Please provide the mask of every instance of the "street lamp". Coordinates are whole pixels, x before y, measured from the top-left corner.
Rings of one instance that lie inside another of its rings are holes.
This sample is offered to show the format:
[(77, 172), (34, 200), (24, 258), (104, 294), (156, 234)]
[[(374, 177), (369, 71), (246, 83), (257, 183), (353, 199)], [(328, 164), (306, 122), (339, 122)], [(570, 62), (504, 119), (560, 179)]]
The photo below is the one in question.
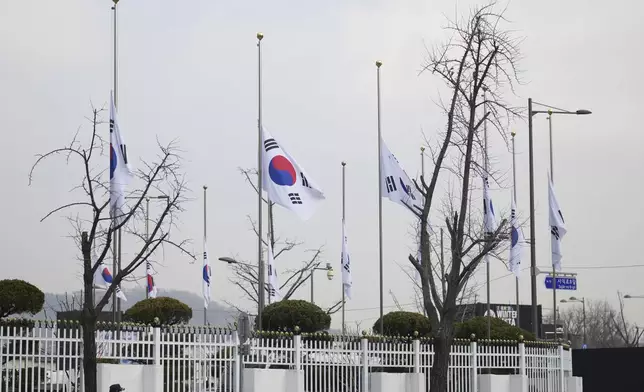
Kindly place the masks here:
[(237, 260), (230, 257), (219, 257), (218, 260), (221, 261), (225, 262), (232, 265), (232, 264), (243, 265), (249, 267), (256, 268), (256, 265), (249, 264), (244, 262), (241, 262)]
[(564, 303), (581, 303), (582, 305), (583, 329), (583, 333), (582, 337), (583, 343), (585, 346), (587, 344), (586, 339), (586, 315), (585, 298), (583, 297), (577, 298), (573, 296), (568, 299), (569, 300), (563, 299), (559, 302)]
[(311, 303), (314, 304), (314, 272), (317, 270), (322, 270), (326, 271), (326, 275), (328, 280), (332, 280), (335, 274), (332, 266), (331, 263), (326, 263), (326, 267), (315, 267), (311, 269), (310, 277), (311, 283)]
[(623, 298), (628, 299), (644, 299), (644, 295), (630, 295), (628, 294), (623, 296), (625, 297)]
[[(556, 108), (550, 105), (546, 105), (535, 102), (535, 104), (557, 110), (539, 111), (533, 111), (532, 107), (533, 103), (532, 98), (528, 98), (528, 123), (529, 153), (529, 174), (530, 196), (530, 224), (531, 240), (530, 244), (531, 264), (531, 290), (532, 316), (533, 320), (537, 320), (537, 304), (536, 257), (536, 249), (535, 206), (534, 169), (533, 123), (531, 118), (538, 113), (556, 114), (583, 115), (591, 114), (590, 110), (581, 109), (574, 111), (569, 111)], [(556, 325), (556, 286), (553, 285), (553, 302), (555, 310), (554, 324)], [(552, 172), (552, 134), (550, 131), (550, 136), (551, 174)], [(538, 326), (536, 322), (533, 322), (533, 333), (538, 337)]]

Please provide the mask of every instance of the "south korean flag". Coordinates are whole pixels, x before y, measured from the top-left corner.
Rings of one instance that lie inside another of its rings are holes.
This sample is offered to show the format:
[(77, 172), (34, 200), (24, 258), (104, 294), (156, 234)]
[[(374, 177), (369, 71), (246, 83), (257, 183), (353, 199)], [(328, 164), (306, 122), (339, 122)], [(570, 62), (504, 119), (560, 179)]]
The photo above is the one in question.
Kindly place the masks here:
[(424, 202), (422, 195), (417, 190), (413, 182), (402, 167), (397, 159), (381, 138), (380, 158), (382, 190), (381, 197), (386, 198), (398, 204), (406, 207), (416, 213), (422, 211)]
[(304, 221), (308, 220), (313, 214), (318, 203), (325, 198), (323, 192), (305, 171), (282, 147), (270, 134), (267, 130), (263, 128), (262, 137), (263, 142), (262, 155), (262, 187), (267, 193), (269, 199), (283, 207), (294, 212)]

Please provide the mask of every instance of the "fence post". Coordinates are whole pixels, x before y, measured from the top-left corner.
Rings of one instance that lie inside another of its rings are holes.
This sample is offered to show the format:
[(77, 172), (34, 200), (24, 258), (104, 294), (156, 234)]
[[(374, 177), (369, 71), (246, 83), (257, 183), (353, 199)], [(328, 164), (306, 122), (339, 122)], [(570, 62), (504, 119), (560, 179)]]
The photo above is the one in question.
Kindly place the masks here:
[(525, 348), (525, 344), (521, 336), (520, 338), (518, 347), (519, 355), (519, 375), (522, 376), (526, 376), (526, 365)]
[(153, 328), (153, 364), (156, 365), (161, 365), (161, 346), (160, 331), (160, 327), (156, 326), (154, 327)]
[(296, 374), (296, 386), (297, 390), (299, 390), (301, 383), (301, 337), (300, 332), (297, 326), (295, 330), (295, 335), (293, 336), (294, 352), (295, 357), (294, 362)]
[(234, 375), (235, 379), (234, 383), (235, 387), (235, 392), (241, 392), (242, 384), (241, 386), (242, 381), (241, 372), (241, 365), (242, 357), (241, 346), (239, 338), (239, 335), (237, 331), (233, 331), (232, 342), (233, 340)]
[(477, 351), (477, 346), (476, 335), (472, 334), (470, 338), (470, 344), (471, 366), (471, 391), (478, 391), (478, 374)]
[(369, 375), (368, 352), (368, 340), (365, 336), (361, 340), (362, 358), (361, 362), (362, 366), (362, 380), (363, 382), (362, 387), (362, 391), (369, 391)]
[(416, 373), (420, 373), (420, 341), (418, 335), (416, 331), (415, 336), (413, 342), (413, 360), (414, 368), (413, 372)]
[(564, 392), (565, 390), (565, 382), (564, 363), (564, 359), (565, 351), (563, 345), (564, 344), (560, 341), (558, 346), (559, 362), (559, 381), (559, 391)]

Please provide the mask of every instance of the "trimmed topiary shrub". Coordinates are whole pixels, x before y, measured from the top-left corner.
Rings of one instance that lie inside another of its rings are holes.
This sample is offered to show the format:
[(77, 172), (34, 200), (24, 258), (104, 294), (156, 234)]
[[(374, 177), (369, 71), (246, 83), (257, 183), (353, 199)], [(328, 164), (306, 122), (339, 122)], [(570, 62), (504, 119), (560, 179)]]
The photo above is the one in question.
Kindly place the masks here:
[(299, 327), (301, 332), (308, 333), (323, 331), (330, 327), (331, 317), (326, 312), (316, 305), (306, 301), (300, 300), (283, 300), (269, 305), (264, 309), (261, 329), (267, 331), (294, 331), (295, 326)]
[(157, 298), (151, 298), (140, 301), (126, 311), (124, 315), (124, 320), (130, 322), (149, 324), (155, 324), (155, 318), (158, 318), (158, 322), (163, 325), (168, 325), (185, 324), (189, 322), (192, 317), (192, 309), (184, 303), (176, 299), (168, 297), (159, 297)]
[[(385, 314), (383, 317), (384, 323), (383, 327), (384, 334), (388, 336), (414, 336), (414, 332), (418, 332), (420, 337), (426, 337), (431, 335), (431, 327), (429, 319), (420, 313), (400, 311), (396, 311)], [(373, 324), (373, 333), (380, 333), (380, 318)]]
[[(509, 324), (501, 319), (495, 317), (491, 317), (490, 336), (492, 340), (518, 340), (521, 334), (526, 341), (535, 340), (535, 336), (530, 332)], [(475, 334), (477, 339), (482, 339), (487, 337), (487, 317), (485, 316), (473, 318), (462, 323), (456, 323), (456, 338), (469, 339), (472, 334)]]
[(9, 280), (0, 280), (0, 318), (24, 313), (28, 313), (33, 315), (41, 311), (43, 307), (45, 299), (44, 293), (37, 287), (25, 281), (16, 279)]

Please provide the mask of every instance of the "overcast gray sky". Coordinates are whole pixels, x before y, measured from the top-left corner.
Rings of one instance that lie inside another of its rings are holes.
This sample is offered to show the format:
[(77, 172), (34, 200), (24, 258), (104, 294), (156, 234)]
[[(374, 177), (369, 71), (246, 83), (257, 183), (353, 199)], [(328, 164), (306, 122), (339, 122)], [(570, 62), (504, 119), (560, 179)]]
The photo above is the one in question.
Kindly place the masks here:
[[(153, 158), (156, 137), (165, 142), (177, 138), (186, 156), (185, 170), (196, 200), (188, 205), (176, 236), (195, 238), (194, 250), (201, 253), (201, 185), (209, 184), (209, 249), (213, 262), (213, 298), (247, 305), (228, 281), (229, 269), (215, 258), (227, 254), (254, 261), (257, 247), (245, 215), (256, 216), (255, 198), (236, 168), (256, 165), (256, 31), (264, 31), (264, 124), (323, 188), (328, 198), (310, 221), (303, 223), (283, 209), (277, 209), (278, 234), (305, 241), (308, 247), (325, 246), (324, 259), (339, 267), (341, 202), (340, 161), (347, 160), (347, 216), (354, 281), (354, 299), (348, 303), (347, 322), (361, 321), (363, 329), (373, 324), (378, 314), (377, 175), (375, 60), (382, 59), (383, 136), (410, 175), (418, 172), (422, 132), (433, 138), (445, 123), (434, 103), (442, 84), (430, 74), (417, 75), (427, 47), (444, 41), (445, 16), (467, 12), (474, 2), (439, 0), (272, 2), (250, 1), (124, 1), (119, 2), (120, 50), (119, 119), (132, 161)], [(574, 295), (616, 301), (616, 291), (644, 295), (644, 268), (596, 269), (602, 267), (644, 264), (638, 243), (644, 212), (641, 201), (644, 135), (639, 117), (644, 81), (641, 70), (642, 4), (623, 0), (513, 1), (508, 6), (509, 27), (525, 38), (521, 66), (526, 83), (511, 101), (524, 105), (528, 97), (568, 109), (587, 108), (595, 113), (590, 117), (554, 117), (556, 189), (569, 230), (564, 242), (564, 269), (579, 273), (579, 289)], [(27, 279), (48, 292), (79, 289), (77, 251), (67, 236), (72, 230), (62, 215), (39, 224), (44, 213), (70, 199), (69, 191), (80, 173), (61, 159), (39, 169), (33, 186), (27, 187), (27, 175), (35, 155), (68, 142), (81, 124), (87, 132), (91, 102), (100, 107), (107, 102), (112, 84), (111, 1), (70, 0), (65, 2), (0, 0), (0, 122), (5, 141), (2, 161), (0, 206), (2, 219), (0, 276)], [(413, 244), (409, 228), (414, 219), (403, 208), (384, 200), (385, 291), (393, 290), (402, 304), (412, 304), (411, 284), (400, 268)], [(535, 144), (538, 265), (548, 266), (547, 180), (548, 148), (546, 116), (535, 117)], [(157, 285), (200, 292), (200, 261), (194, 264), (170, 254), (158, 265)], [(518, 205), (523, 217), (528, 215), (527, 124), (517, 121)], [(316, 302), (325, 307), (340, 297), (342, 280), (325, 281), (320, 273), (316, 286)], [(511, 157), (498, 134), (490, 139), (497, 170), (506, 173), (504, 187), (510, 186)], [(507, 277), (493, 281), (492, 302), (508, 302), (514, 299), (514, 279)], [(498, 208), (508, 210), (510, 191), (495, 184), (491, 193)], [(627, 311), (636, 322), (644, 325), (644, 301), (627, 303)], [(547, 308), (553, 299), (540, 280), (539, 299)], [(521, 293), (524, 304), (529, 302), (529, 275), (525, 271)], [(492, 268), (492, 277), (508, 275), (504, 265), (497, 261)], [(294, 267), (304, 253), (296, 252), (280, 263)], [(529, 265), (529, 251), (525, 249), (523, 266)], [(386, 294), (387, 311), (393, 300)], [(306, 287), (299, 294), (308, 299)]]

